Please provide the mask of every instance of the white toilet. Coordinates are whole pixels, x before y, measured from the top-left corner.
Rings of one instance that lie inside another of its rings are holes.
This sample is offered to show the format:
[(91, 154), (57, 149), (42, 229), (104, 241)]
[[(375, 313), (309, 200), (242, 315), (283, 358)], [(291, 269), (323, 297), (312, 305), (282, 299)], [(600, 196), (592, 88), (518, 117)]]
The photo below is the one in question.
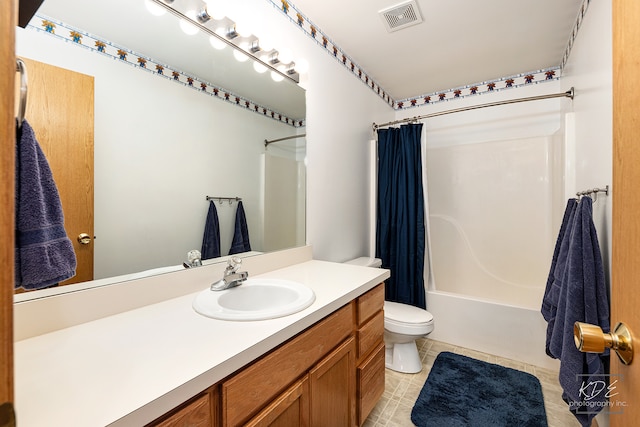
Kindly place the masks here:
[[(433, 316), (427, 311), (411, 305), (384, 301), (384, 336), (386, 355), (385, 363), (387, 368), (404, 373), (417, 373), (421, 371), (422, 365), (416, 344), (416, 339), (424, 337), (434, 330)], [(362, 257), (346, 262), (350, 264), (372, 267), (381, 267), (381, 260), (376, 258)]]

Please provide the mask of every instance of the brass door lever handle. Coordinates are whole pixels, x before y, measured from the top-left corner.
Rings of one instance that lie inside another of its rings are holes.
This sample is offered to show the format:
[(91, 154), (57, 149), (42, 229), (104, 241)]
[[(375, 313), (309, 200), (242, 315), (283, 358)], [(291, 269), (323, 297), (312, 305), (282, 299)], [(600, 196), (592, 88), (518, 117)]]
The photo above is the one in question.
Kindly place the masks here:
[(613, 332), (608, 333), (604, 333), (601, 328), (595, 325), (579, 322), (575, 322), (574, 327), (574, 341), (576, 346), (579, 351), (584, 352), (600, 353), (604, 352), (605, 348), (610, 348), (614, 350), (622, 362), (626, 365), (632, 364), (633, 356), (633, 345), (631, 332), (624, 323), (618, 323)]

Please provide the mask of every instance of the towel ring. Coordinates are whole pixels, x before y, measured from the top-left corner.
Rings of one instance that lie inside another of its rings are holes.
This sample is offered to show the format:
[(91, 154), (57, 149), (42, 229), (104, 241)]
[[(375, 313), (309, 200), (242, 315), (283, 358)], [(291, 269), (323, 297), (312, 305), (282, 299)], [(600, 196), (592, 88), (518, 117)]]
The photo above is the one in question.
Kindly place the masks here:
[(28, 84), (28, 79), (27, 74), (26, 65), (22, 59), (18, 58), (16, 60), (16, 72), (20, 72), (20, 100), (17, 120), (18, 124), (18, 128), (21, 128), (23, 122), (25, 117), (26, 107), (27, 102)]

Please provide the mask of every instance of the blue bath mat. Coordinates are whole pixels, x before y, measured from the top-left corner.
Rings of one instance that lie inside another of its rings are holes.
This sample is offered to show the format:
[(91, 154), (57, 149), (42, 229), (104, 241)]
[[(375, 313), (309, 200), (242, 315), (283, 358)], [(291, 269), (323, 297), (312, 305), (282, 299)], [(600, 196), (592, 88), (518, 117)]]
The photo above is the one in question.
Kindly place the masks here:
[(528, 373), (448, 352), (442, 352), (437, 357), (411, 413), (411, 420), (417, 427), (514, 427), (547, 427), (547, 422), (540, 381)]

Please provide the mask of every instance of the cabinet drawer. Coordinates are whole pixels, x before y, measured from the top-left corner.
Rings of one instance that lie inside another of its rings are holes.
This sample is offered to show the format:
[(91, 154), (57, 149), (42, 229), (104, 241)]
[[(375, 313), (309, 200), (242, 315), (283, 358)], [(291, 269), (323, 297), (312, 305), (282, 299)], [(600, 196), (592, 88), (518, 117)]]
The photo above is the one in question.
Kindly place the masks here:
[(206, 393), (192, 402), (177, 410), (174, 414), (159, 422), (150, 423), (150, 426), (157, 427), (183, 427), (187, 426), (192, 427), (209, 427), (214, 425), (211, 412), (211, 405), (210, 394)]
[(383, 309), (385, 290), (384, 283), (380, 284), (357, 299), (357, 321), (359, 327), (379, 311)]
[(229, 379), (222, 384), (222, 418), (224, 426), (235, 426), (245, 422), (287, 387), (309, 370), (316, 363), (352, 333), (353, 329), (353, 304), (350, 303), (257, 361)]
[(358, 411), (358, 425), (362, 425), (384, 392), (385, 382), (385, 346), (382, 342), (373, 353), (362, 363), (357, 367), (357, 375), (358, 391), (357, 395)]
[(383, 341), (384, 335), (384, 315), (383, 311), (379, 311), (374, 316), (358, 329), (357, 334), (357, 341), (358, 354), (357, 356), (359, 359), (368, 354), (378, 343)]

